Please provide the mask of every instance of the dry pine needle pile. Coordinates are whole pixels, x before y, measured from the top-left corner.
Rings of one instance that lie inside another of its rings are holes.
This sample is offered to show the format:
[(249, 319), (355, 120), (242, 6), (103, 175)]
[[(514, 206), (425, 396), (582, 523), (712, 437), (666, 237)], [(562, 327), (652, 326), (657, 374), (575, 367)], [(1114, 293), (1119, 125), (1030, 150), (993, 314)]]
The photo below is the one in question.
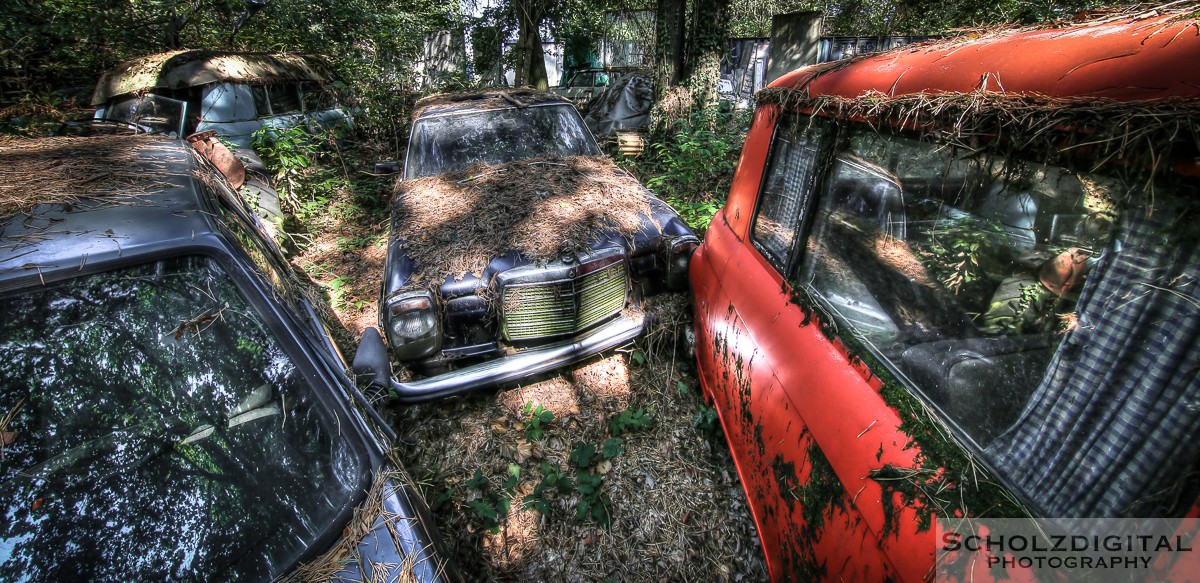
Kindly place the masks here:
[(426, 277), (448, 273), (461, 280), (467, 273), (480, 275), (491, 258), (516, 250), (533, 262), (543, 263), (569, 253), (586, 250), (600, 229), (631, 237), (651, 212), (646, 192), (636, 180), (605, 158), (577, 157), (532, 159), (499, 166), (478, 164), (461, 171), (400, 182), (396, 188), (396, 231), (408, 256), (418, 264)]

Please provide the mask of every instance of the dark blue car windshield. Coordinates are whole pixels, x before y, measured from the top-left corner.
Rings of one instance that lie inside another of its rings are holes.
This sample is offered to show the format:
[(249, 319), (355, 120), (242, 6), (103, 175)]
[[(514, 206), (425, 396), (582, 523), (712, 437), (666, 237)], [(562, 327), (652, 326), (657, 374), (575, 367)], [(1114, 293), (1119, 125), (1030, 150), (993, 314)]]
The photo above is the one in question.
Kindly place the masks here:
[(339, 434), (339, 421), (319, 404), (303, 374), (219, 266), (211, 259), (190, 256), (103, 273), (0, 298), (0, 501), (0, 580), (267, 580), (294, 563), (361, 491), (370, 470), (365, 456)]
[(417, 178), (455, 171), (480, 162), (496, 165), (537, 157), (598, 155), (600, 151), (571, 104), (555, 104), (518, 108), (485, 109), (478, 111), (437, 116), (419, 120), (414, 125), (409, 141), (405, 178)]

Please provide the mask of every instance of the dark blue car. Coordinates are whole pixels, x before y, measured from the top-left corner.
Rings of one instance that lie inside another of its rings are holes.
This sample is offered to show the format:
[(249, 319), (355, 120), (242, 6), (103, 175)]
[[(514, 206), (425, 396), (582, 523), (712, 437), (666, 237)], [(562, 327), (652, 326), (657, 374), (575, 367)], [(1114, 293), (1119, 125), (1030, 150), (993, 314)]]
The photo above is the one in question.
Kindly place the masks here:
[(409, 577), (423, 582), (460, 579), (438, 554), (438, 536), (422, 501), (387, 454), (393, 433), (356, 387), (319, 316), (258, 221), (215, 168), (184, 141), (143, 136), (0, 141), (0, 167), (7, 169), (0, 211), (0, 483), (0, 580), (270, 580), (275, 578), (376, 580)]

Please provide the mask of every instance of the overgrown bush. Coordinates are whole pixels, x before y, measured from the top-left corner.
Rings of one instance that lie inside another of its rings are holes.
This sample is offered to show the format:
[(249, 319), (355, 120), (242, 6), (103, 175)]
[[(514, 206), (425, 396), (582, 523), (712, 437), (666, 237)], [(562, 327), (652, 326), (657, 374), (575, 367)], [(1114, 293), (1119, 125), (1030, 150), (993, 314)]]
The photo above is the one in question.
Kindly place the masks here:
[(684, 220), (698, 233), (702, 233), (717, 211), (725, 202), (745, 136), (750, 114), (742, 111), (725, 112), (714, 109), (696, 111), (689, 116), (675, 121), (650, 135), (647, 150), (639, 160), (621, 162), (661, 198), (673, 206)]
[(35, 95), (31, 92), (23, 95), (12, 104), (0, 107), (0, 134), (28, 137), (41, 137), (48, 136), (64, 122), (76, 118), (86, 118), (91, 116), (93, 110), (80, 105), (76, 96), (65, 97), (55, 94)]

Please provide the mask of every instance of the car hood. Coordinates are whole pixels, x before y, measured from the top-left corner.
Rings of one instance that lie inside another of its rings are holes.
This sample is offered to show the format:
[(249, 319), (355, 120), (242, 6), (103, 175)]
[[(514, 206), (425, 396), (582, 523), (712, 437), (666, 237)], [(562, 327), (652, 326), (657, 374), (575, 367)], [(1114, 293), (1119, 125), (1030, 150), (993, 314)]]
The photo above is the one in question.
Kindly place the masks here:
[(395, 199), (384, 290), (385, 296), (400, 290), (436, 287), (445, 298), (474, 294), (477, 289), (488, 286), (494, 274), (523, 265), (539, 264), (600, 249), (620, 247), (629, 255), (654, 252), (663, 238), (693, 234), (673, 210), (634, 179), (603, 157), (576, 157), (525, 161), (499, 166), (476, 165), (461, 172), (401, 182)]

